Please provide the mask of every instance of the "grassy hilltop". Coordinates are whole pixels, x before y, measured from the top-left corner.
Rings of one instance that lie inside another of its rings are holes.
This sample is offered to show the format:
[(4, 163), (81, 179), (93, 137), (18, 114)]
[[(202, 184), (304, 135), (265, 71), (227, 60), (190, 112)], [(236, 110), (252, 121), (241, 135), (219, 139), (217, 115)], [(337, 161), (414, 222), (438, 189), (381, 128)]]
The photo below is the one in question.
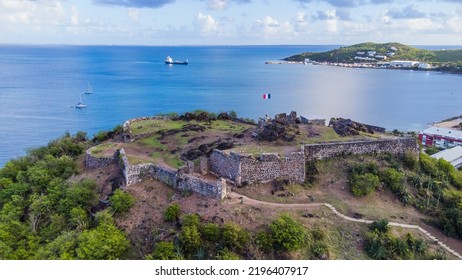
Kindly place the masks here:
[(307, 52), (291, 56), (283, 59), (289, 61), (302, 61), (306, 58), (319, 62), (354, 62), (358, 52), (374, 51), (379, 55), (386, 55), (393, 51), (394, 55), (389, 57), (389, 60), (413, 60), (437, 64), (451, 64), (462, 65), (462, 50), (426, 50), (413, 47), (394, 42), (379, 44), (371, 42), (366, 42), (336, 49), (325, 52)]
[[(85, 166), (85, 152), (88, 148), (94, 157), (112, 156), (116, 149), (124, 148), (131, 164), (154, 163), (176, 169), (187, 161), (195, 161), (197, 156), (205, 156), (213, 149), (250, 153), (277, 152), (282, 154), (300, 150), (300, 144), (393, 137), (388, 133), (369, 133), (356, 123), (357, 134), (341, 135), (333, 128), (318, 124), (295, 123), (283, 127), (270, 124), (284, 136), (271, 141), (266, 139), (254, 140), (255, 125), (249, 120), (239, 119), (234, 112), (215, 114), (199, 110), (179, 116), (173, 113), (167, 118), (141, 119), (133, 121), (128, 125), (133, 142), (123, 142), (124, 130), (122, 126), (98, 133), (90, 140), (84, 131), (72, 136), (68, 133), (45, 146), (28, 151), (26, 156), (9, 161), (0, 170), (0, 260), (46, 259), (82, 259), (86, 260), (143, 259), (225, 259), (435, 259), (456, 258), (419, 231), (391, 226), (387, 221), (421, 225), (458, 252), (462, 251), (462, 172), (443, 160), (437, 160), (424, 153), (418, 156), (410, 152), (401, 157), (385, 154), (353, 155), (346, 154), (335, 158), (306, 163), (306, 181), (301, 184), (284, 180), (234, 187), (225, 199), (218, 200), (187, 191), (174, 189), (159, 181), (149, 179), (126, 187), (121, 169), (115, 165), (93, 169)], [(370, 225), (340, 218), (322, 203), (329, 203), (345, 216), (377, 221)]]

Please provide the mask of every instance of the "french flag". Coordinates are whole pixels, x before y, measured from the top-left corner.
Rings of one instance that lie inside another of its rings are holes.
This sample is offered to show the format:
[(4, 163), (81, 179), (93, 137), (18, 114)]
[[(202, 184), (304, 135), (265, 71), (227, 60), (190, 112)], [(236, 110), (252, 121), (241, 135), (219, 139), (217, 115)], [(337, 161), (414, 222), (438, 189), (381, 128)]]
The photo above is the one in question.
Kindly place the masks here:
[(271, 99), (271, 94), (263, 94), (263, 99)]

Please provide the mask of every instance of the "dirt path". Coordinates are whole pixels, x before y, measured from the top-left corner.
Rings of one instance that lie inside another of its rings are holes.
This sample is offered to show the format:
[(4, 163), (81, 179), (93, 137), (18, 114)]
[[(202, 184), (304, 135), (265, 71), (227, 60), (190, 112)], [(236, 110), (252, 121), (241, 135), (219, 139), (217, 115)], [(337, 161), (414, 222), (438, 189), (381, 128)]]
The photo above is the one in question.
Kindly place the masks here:
[[(329, 208), (333, 213), (342, 218), (348, 221), (362, 223), (370, 224), (374, 222), (373, 220), (359, 219), (347, 216), (339, 212), (335, 207), (330, 204), (326, 203), (320, 203), (298, 204), (291, 204), (275, 203), (257, 200), (253, 199), (237, 193), (232, 192), (228, 194), (231, 198), (239, 199), (235, 203), (240, 202), (252, 206), (258, 206), (273, 207), (289, 209), (302, 209), (316, 207), (321, 207), (323, 206)], [(417, 230), (426, 235), (429, 239), (433, 241), (439, 245), (445, 250), (460, 259), (462, 259), (462, 255), (461, 255), (434, 236), (435, 232), (431, 233), (420, 226), (419, 225), (405, 224), (393, 222), (389, 222), (389, 226), (399, 227)]]

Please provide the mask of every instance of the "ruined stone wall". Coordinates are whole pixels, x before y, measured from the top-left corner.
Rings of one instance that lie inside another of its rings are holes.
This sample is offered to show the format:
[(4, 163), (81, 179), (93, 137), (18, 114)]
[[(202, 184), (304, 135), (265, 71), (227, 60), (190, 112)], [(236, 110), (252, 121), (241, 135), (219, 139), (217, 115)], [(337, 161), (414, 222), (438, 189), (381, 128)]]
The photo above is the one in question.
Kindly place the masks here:
[(176, 189), (192, 191), (205, 196), (219, 199), (223, 199), (226, 195), (226, 183), (224, 179), (212, 180), (207, 180), (204, 178), (180, 172), (177, 170), (170, 168), (156, 165), (152, 163), (134, 165), (130, 164), (123, 149), (120, 149), (120, 161), (119, 163), (124, 175), (126, 181), (126, 185), (129, 186), (143, 181), (150, 178), (158, 180)]
[(229, 154), (223, 151), (215, 149), (212, 152), (209, 158), (209, 170), (213, 173), (220, 177), (222, 177), (230, 180), (236, 182), (238, 181), (239, 173), (240, 173), (239, 166), (239, 160), (241, 155), (232, 152)]
[(350, 155), (380, 153), (388, 153), (396, 155), (402, 155), (406, 151), (410, 151), (418, 153), (418, 146), (415, 138), (407, 137), (403, 138), (380, 140), (369, 140), (345, 142), (337, 142), (306, 145), (304, 146), (305, 156), (307, 161), (325, 159), (345, 155)]
[(153, 178), (162, 182), (174, 188), (178, 187), (177, 186), (178, 178), (178, 172), (177, 170), (165, 167), (162, 167), (154, 165), (153, 169), (151, 174)]
[(284, 179), (301, 183), (305, 181), (305, 158), (303, 152), (296, 152), (285, 156), (281, 156), (277, 154), (264, 153), (258, 158), (248, 155), (241, 155), (240, 160), (240, 174), (236, 183), (240, 185), (248, 183), (261, 182), (265, 182), (277, 179)]
[(155, 119), (160, 120), (168, 120), (171, 118), (164, 116), (153, 116), (151, 117), (144, 117), (132, 119), (125, 122), (124, 121), (123, 128), (123, 136), (124, 142), (132, 142), (141, 139), (147, 138), (151, 136), (156, 134), (158, 132), (152, 132), (141, 134), (133, 135), (132, 130), (131, 132), (130, 127), (131, 123), (139, 121), (147, 120), (151, 120)]
[(127, 186), (129, 186), (140, 182), (148, 178), (152, 177), (153, 170), (155, 166), (151, 163), (140, 164), (134, 165), (130, 164), (123, 147), (120, 152), (119, 159), (120, 157), (119, 164), (122, 170)]
[(195, 192), (204, 196), (210, 197), (218, 199), (223, 199), (226, 195), (226, 184), (225, 180), (221, 179), (217, 180), (207, 180), (203, 178), (196, 177), (192, 175), (186, 174), (182, 174), (179, 179), (178, 186), (177, 188), (181, 190), (186, 190), (190, 191)]
[(91, 148), (86, 151), (85, 160), (85, 167), (93, 169), (105, 167), (116, 164), (116, 159), (118, 155), (117, 151), (112, 157), (98, 157), (94, 156), (90, 153), (92, 148)]

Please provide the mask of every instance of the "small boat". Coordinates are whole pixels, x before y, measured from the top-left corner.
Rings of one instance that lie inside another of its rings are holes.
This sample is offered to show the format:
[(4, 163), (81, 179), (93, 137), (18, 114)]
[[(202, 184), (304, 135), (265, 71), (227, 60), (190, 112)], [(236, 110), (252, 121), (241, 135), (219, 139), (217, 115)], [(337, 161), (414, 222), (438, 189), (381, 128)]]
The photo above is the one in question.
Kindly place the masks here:
[(80, 102), (78, 102), (75, 106), (75, 108), (80, 109), (82, 108), (86, 108), (87, 106), (84, 101), (82, 97), (82, 94), (80, 94)]
[(182, 61), (177, 60), (175, 61), (169, 56), (167, 56), (165, 60), (165, 64), (170, 65), (175, 64), (184, 65), (188, 65), (188, 60)]
[(93, 94), (93, 90), (89, 82), (88, 83), (87, 89), (83, 92), (86, 94)]

